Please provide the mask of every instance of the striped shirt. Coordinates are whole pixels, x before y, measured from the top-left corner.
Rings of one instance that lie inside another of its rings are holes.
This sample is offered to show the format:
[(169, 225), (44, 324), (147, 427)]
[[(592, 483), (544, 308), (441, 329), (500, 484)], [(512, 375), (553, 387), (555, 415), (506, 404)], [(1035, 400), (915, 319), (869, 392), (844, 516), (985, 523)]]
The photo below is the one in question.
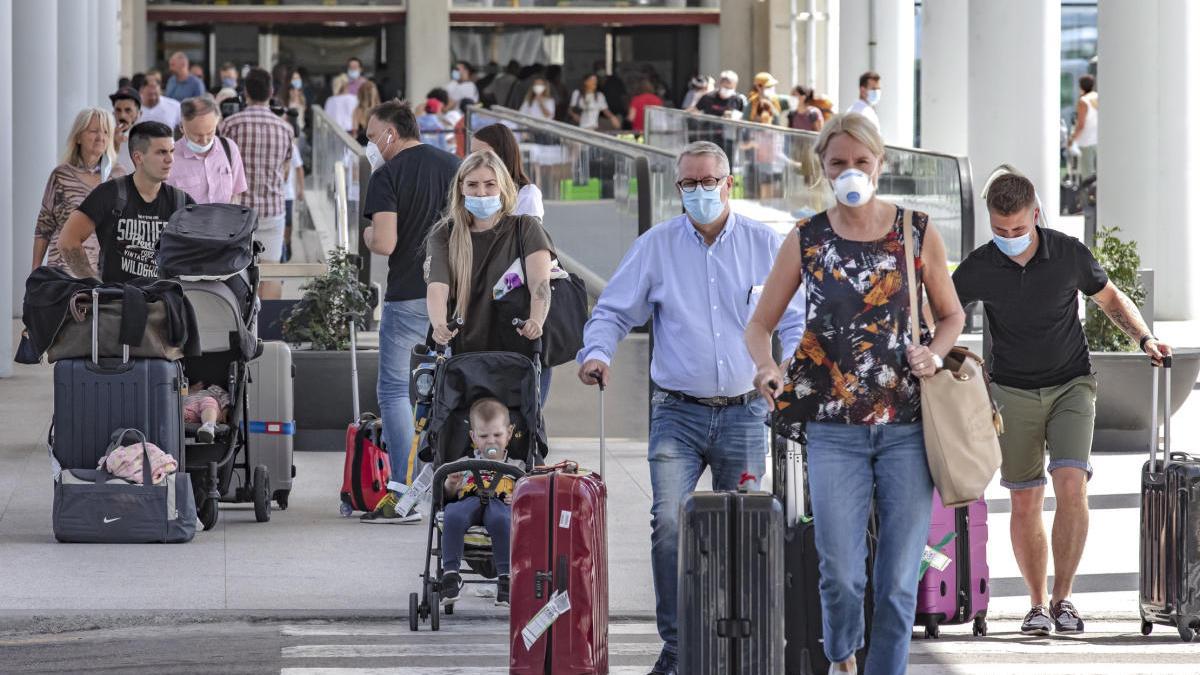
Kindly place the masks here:
[(219, 133), (234, 141), (241, 150), (248, 190), (240, 195), (238, 203), (255, 209), (260, 218), (276, 217), (284, 213), (284, 184), (286, 180), (294, 135), (291, 126), (272, 113), (266, 105), (251, 105), (241, 112), (226, 119), (220, 124)]
[[(50, 174), (43, 197), (42, 204), (36, 222), (35, 237), (49, 242), (45, 264), (67, 270), (68, 266), (61, 256), (58, 246), (58, 239), (68, 218), (79, 206), (87, 195), (101, 182), (99, 173), (90, 169), (86, 169), (67, 164), (61, 164)], [(94, 233), (83, 244), (84, 251), (93, 269), (99, 269), (99, 258), (100, 246)], [(127, 174), (119, 164), (114, 166), (110, 178), (117, 178)]]

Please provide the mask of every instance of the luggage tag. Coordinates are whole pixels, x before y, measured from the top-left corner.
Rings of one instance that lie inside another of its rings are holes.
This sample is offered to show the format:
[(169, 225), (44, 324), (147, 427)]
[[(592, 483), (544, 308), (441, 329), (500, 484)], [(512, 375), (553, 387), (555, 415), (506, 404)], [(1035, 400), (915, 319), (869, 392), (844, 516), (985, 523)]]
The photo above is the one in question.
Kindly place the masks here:
[(432, 480), (434, 471), (431, 464), (426, 464), (411, 487), (404, 494), (401, 498), (396, 508), (398, 513), (408, 513), (412, 508), (420, 499), (424, 503), (423, 498), (427, 495), (431, 494)]
[(547, 631), (557, 618), (570, 610), (570, 600), (566, 592), (560, 590), (553, 593), (545, 606), (530, 620), (522, 631), (523, 642), (527, 651), (531, 649), (533, 644)]
[(926, 545), (922, 557), (918, 578), (919, 579), (923, 578), (928, 569), (932, 567), (940, 572), (945, 570), (953, 560), (949, 557), (940, 551), (956, 536), (956, 532), (949, 532), (934, 548)]

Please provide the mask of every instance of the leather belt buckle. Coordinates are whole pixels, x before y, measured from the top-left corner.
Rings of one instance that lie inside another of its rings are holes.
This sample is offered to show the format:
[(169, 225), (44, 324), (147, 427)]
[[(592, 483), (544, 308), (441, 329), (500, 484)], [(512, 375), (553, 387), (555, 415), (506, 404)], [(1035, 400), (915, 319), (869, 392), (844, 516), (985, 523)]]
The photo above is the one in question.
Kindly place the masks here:
[(720, 396), (702, 399), (701, 402), (711, 407), (725, 407), (729, 405), (730, 398), (726, 396)]

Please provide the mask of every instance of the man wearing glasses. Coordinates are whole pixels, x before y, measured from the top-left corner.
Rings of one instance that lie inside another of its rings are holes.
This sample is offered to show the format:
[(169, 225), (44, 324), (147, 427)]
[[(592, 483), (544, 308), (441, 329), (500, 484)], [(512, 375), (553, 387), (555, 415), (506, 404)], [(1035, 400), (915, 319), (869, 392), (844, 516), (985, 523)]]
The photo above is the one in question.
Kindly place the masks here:
[[(665, 645), (651, 675), (675, 675), (677, 668), (678, 513), (683, 498), (695, 489), (705, 468), (711, 469), (713, 490), (735, 490), (744, 472), (762, 478), (768, 446), (766, 419), (769, 405), (753, 389), (755, 366), (741, 338), (784, 237), (767, 226), (730, 211), (729, 196), (733, 181), (726, 152), (711, 142), (695, 142), (684, 148), (677, 160), (677, 184), (687, 213), (657, 225), (635, 241), (600, 297), (585, 330), (579, 377), (585, 384), (608, 383), (611, 360), (622, 337), (653, 316), (654, 346), (650, 372), (654, 384), (648, 455), (652, 486), (652, 560), (658, 629)], [(779, 325), (785, 354), (793, 352), (804, 330), (803, 294), (796, 295)]]

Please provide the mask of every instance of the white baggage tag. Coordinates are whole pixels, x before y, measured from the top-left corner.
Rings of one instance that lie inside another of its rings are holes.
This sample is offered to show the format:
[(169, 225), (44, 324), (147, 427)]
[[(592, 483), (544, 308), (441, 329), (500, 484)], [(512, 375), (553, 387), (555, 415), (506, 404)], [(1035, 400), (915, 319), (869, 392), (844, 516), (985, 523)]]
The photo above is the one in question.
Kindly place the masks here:
[(432, 485), (433, 469), (431, 464), (426, 464), (412, 485), (402, 496), (397, 505), (397, 513), (402, 514), (407, 514), (420, 499), (422, 502), (424, 497), (430, 494), (430, 490)]
[(572, 516), (572, 512), (566, 510), (560, 511), (559, 527), (565, 529), (569, 529), (571, 521)]
[(530, 620), (522, 631), (522, 637), (527, 651), (550, 627), (558, 617), (570, 610), (569, 596), (565, 592), (556, 591), (550, 598), (547, 604)]
[(948, 567), (951, 562), (951, 558), (931, 547), (926, 545), (923, 555), (922, 562), (939, 571), (943, 571)]

